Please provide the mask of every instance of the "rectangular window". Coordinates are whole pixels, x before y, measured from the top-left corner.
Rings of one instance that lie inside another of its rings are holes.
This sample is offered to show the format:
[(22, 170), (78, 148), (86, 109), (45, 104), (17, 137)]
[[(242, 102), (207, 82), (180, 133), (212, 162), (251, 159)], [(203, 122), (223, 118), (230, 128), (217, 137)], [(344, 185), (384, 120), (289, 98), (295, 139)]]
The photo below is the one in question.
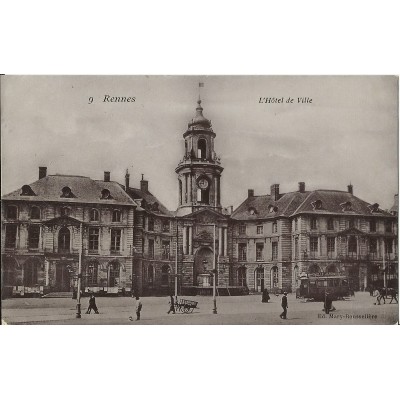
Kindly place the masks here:
[(170, 225), (169, 221), (163, 221), (162, 224), (162, 231), (165, 232), (170, 232)]
[(239, 243), (238, 246), (238, 251), (239, 261), (246, 261), (247, 259), (247, 244), (243, 243)]
[(8, 248), (14, 248), (16, 247), (17, 229), (17, 225), (6, 225), (6, 230), (5, 247)]
[(87, 279), (87, 285), (90, 286), (97, 286), (98, 276), (98, 266), (96, 265), (90, 265), (88, 266)]
[(273, 222), (272, 227), (272, 233), (277, 233), (277, 222)]
[(377, 251), (377, 242), (376, 238), (370, 238), (369, 243), (369, 252), (372, 253), (376, 253)]
[(329, 218), (327, 222), (327, 229), (330, 230), (334, 230), (334, 220), (331, 218)]
[(318, 237), (310, 237), (310, 252), (313, 253), (317, 253), (318, 251)]
[(33, 225), (29, 227), (28, 234), (29, 239), (28, 240), (29, 244), (29, 248), (34, 249), (40, 248), (39, 247), (40, 228), (41, 227), (37, 225)]
[(352, 218), (351, 218), (348, 223), (349, 228), (354, 228), (355, 226), (355, 220)]
[(261, 225), (262, 226), (257, 226), (257, 234), (263, 234), (263, 226)]
[(327, 240), (327, 246), (328, 254), (330, 253), (334, 253), (335, 251), (335, 238), (333, 237), (328, 237)]
[(150, 217), (149, 216), (148, 223), (148, 230), (150, 231), (154, 231), (154, 219)]
[(278, 258), (278, 242), (272, 242), (272, 260), (277, 260)]
[(392, 222), (390, 221), (386, 221), (385, 224), (385, 232), (387, 233), (391, 233), (392, 231)]
[(256, 246), (256, 261), (263, 261), (264, 259), (263, 255), (264, 245), (263, 243), (257, 243)]
[(91, 252), (95, 252), (99, 250), (99, 228), (90, 228), (89, 231), (89, 251)]
[(390, 239), (386, 239), (385, 242), (385, 252), (386, 254), (390, 254), (393, 253), (393, 241)]
[(168, 241), (163, 241), (162, 244), (162, 258), (168, 260), (170, 256), (170, 242)]
[(111, 232), (111, 251), (120, 251), (121, 249), (121, 230), (119, 229), (112, 229)]
[(149, 239), (149, 258), (154, 259), (154, 241), (153, 239)]
[(296, 217), (294, 220), (294, 231), (297, 231), (298, 227), (298, 220)]
[(242, 224), (244, 225), (239, 225), (239, 234), (246, 234), (246, 225)]
[(316, 230), (317, 228), (317, 219), (315, 218), (311, 218), (310, 225), (312, 230)]
[(376, 232), (376, 221), (375, 219), (371, 219), (369, 222), (369, 226), (370, 232)]
[(7, 218), (10, 219), (17, 219), (17, 207), (15, 206), (8, 206), (7, 209)]

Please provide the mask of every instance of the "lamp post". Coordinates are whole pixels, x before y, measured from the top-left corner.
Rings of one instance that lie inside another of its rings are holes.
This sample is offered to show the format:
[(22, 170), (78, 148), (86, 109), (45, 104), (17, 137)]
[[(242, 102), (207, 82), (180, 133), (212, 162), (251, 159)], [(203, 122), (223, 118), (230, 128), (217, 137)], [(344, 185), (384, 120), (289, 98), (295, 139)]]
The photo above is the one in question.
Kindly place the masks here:
[(80, 301), (81, 295), (81, 288), (82, 268), (82, 245), (83, 247), (82, 238), (82, 222), (80, 225), (80, 240), (79, 255), (78, 270), (78, 274), (77, 295), (77, 307), (76, 318), (81, 318), (81, 305)]

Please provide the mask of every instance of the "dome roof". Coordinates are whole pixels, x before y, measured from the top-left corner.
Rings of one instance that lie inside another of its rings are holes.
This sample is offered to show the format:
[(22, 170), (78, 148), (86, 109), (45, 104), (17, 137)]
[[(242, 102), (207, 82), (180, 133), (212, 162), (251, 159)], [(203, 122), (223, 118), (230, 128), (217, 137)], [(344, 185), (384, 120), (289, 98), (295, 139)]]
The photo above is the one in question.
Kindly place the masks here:
[(188, 125), (190, 127), (197, 125), (200, 125), (209, 128), (211, 127), (211, 121), (207, 119), (203, 116), (203, 109), (201, 106), (201, 99), (199, 98), (198, 102), (197, 100), (198, 105), (196, 109), (196, 114), (195, 116)]

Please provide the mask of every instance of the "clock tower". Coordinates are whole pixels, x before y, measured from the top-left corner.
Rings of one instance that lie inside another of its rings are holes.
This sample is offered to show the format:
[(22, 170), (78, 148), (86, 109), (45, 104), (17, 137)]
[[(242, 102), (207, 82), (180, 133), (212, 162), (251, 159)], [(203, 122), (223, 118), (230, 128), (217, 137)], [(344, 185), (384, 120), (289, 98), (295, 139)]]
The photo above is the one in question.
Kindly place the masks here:
[(182, 160), (178, 165), (175, 170), (178, 175), (179, 189), (179, 206), (177, 212), (177, 216), (182, 216), (187, 215), (197, 210), (206, 208), (221, 212), (222, 208), (221, 203), (221, 174), (223, 170), (220, 164), (220, 159), (216, 155), (214, 149), (214, 140), (216, 135), (212, 128), (210, 120), (206, 119), (203, 115), (203, 109), (199, 98), (195, 116), (189, 123), (186, 131), (183, 135), (184, 141), (184, 155)]

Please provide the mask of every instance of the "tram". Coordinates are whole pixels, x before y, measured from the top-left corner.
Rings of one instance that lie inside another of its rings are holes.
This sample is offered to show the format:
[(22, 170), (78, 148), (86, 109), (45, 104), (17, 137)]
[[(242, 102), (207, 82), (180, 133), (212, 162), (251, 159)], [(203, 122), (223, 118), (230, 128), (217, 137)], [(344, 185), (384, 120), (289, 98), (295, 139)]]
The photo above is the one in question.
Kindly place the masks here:
[(332, 300), (343, 299), (351, 295), (351, 290), (348, 276), (344, 275), (330, 273), (326, 274), (321, 273), (319, 274), (304, 274), (299, 276), (300, 282), (300, 287), (296, 291), (296, 298), (304, 298), (317, 301), (324, 301), (326, 293), (330, 293)]

